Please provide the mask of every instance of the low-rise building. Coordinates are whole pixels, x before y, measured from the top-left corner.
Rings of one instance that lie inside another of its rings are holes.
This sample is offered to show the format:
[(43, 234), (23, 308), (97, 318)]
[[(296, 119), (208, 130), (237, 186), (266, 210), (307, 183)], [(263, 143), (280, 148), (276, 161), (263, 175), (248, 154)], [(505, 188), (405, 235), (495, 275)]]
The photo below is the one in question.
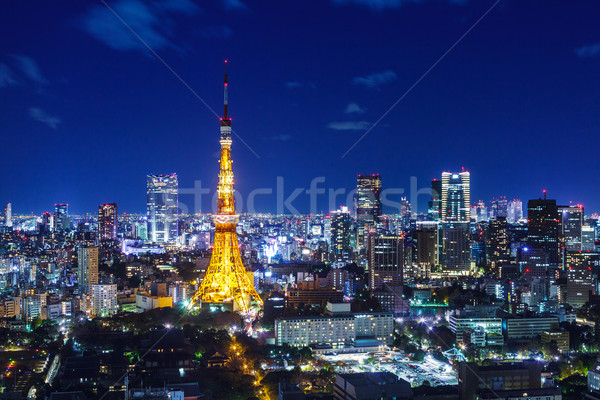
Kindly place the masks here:
[[(502, 363), (495, 365), (480, 366), (475, 363), (471, 363), (463, 362), (459, 364), (459, 398), (462, 400), (475, 400), (480, 395), (485, 395), (490, 389), (494, 392), (505, 391), (520, 391), (521, 395), (533, 389), (541, 389), (541, 378), (542, 364), (536, 361), (524, 361), (520, 363)], [(523, 396), (509, 396), (508, 398), (517, 399)]]
[(345, 400), (349, 399), (358, 400), (387, 399), (395, 399), (399, 400), (412, 398), (412, 389), (410, 383), (389, 372), (376, 372), (372, 373), (339, 374), (336, 379), (334, 390), (334, 400)]
[(587, 382), (588, 390), (593, 391), (600, 392), (600, 358), (596, 360), (596, 361), (592, 368), (588, 369)]
[(548, 330), (541, 333), (541, 342), (544, 344), (549, 344), (556, 341), (558, 351), (570, 351), (570, 335), (568, 331), (556, 330)]
[(559, 322), (558, 317), (518, 317), (514, 318), (508, 318), (503, 321), (503, 329), (507, 340), (531, 339), (541, 335), (542, 331), (554, 330), (558, 328)]
[(459, 344), (463, 344), (465, 341), (464, 335), (465, 331), (482, 330), (487, 335), (495, 336), (502, 335), (502, 319), (500, 318), (463, 317), (456, 315), (451, 315), (449, 319), (449, 327), (456, 336), (456, 339)]
[(350, 313), (349, 304), (339, 303), (327, 303), (328, 315), (279, 318), (275, 319), (275, 333), (277, 345), (287, 344), (298, 347), (308, 346), (319, 344), (335, 347), (353, 346), (357, 338), (372, 338), (387, 343), (392, 342), (394, 325), (393, 313), (389, 312), (355, 313)]
[(169, 307), (173, 307), (173, 298), (170, 296), (153, 296), (147, 293), (142, 293), (138, 292), (136, 295), (136, 308), (137, 312), (143, 312), (151, 310), (156, 308)]

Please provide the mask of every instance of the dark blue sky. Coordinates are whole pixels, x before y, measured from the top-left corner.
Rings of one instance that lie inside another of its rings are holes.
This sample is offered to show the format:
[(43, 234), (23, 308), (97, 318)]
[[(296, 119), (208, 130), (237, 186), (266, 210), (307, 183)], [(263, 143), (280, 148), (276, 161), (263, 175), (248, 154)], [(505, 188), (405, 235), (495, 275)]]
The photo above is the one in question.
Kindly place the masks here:
[[(284, 177), (286, 197), (297, 187), (307, 188), (314, 177), (326, 176), (325, 188), (353, 188), (357, 173), (382, 173), (384, 187), (409, 188), (410, 176), (416, 176), (421, 189), (444, 170), (467, 169), (472, 173), (472, 201), (503, 195), (524, 200), (538, 196), (544, 188), (561, 203), (583, 203), (588, 214), (600, 210), (597, 152), (600, 114), (600, 1), (503, 0), (343, 160), (340, 156), (495, 2), (486, 0), (387, 0), (275, 1), (113, 0), (107, 2), (212, 109), (221, 113), (223, 59), (230, 59), (230, 108), (234, 129), (260, 157), (234, 138), (234, 167), (237, 189), (246, 194), (254, 188), (274, 188), (277, 176)], [(99, 203), (118, 202), (121, 211), (137, 212), (145, 210), (145, 174), (177, 172), (181, 187), (191, 188), (195, 179), (214, 190), (217, 181), (218, 119), (99, 1), (9, 1), (0, 5), (0, 129), (2, 133), (2, 180), (0, 202), (12, 202), (15, 213), (49, 211), (56, 202), (69, 202), (74, 213), (96, 210)], [(275, 194), (256, 201), (264, 211), (275, 211)], [(308, 195), (300, 195), (293, 205), (301, 211), (308, 211)], [(192, 207), (191, 195), (180, 199)], [(318, 208), (327, 208), (325, 195)], [(423, 210), (425, 196), (418, 202)]]

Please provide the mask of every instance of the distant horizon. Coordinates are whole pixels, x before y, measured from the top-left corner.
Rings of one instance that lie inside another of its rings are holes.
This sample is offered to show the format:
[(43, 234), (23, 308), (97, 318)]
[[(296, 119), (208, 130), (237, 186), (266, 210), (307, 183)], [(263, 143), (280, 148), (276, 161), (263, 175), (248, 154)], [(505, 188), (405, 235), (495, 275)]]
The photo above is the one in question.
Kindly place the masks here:
[[(69, 204), (69, 216), (83, 216), (86, 214), (97, 214), (99, 206), (107, 203), (99, 203), (93, 211), (81, 211), (78, 207), (73, 208), (73, 204), (68, 202), (58, 203), (54, 203), (44, 211), (31, 211), (24, 213), (12, 202), (2, 202), (2, 210), (7, 203), (12, 203), (12, 213), (13, 217), (20, 216), (40, 216), (46, 212), (54, 213), (54, 204)], [(352, 212), (354, 204), (340, 204), (337, 208), (328, 210), (322, 210), (316, 213), (307, 212), (299, 209), (299, 213), (278, 213), (272, 210), (257, 210), (253, 213), (246, 210), (238, 211), (238, 214), (248, 214), (253, 215), (257, 214), (284, 215), (305, 215), (327, 214), (340, 209), (341, 207), (346, 206)], [(589, 211), (584, 204), (571, 202), (563, 202), (553, 198), (548, 194), (547, 196), (548, 200), (556, 200), (557, 206), (569, 206), (582, 205), (584, 209), (584, 215), (589, 218), (594, 214), (598, 214), (598, 210)], [(527, 199), (511, 198), (505, 196), (507, 201), (518, 200), (522, 202), (523, 212), (525, 218), (527, 214), (527, 201), (533, 200), (543, 199), (543, 196)], [(138, 211), (133, 211), (123, 210), (118, 202), (110, 202), (118, 204), (118, 216), (125, 214), (134, 215), (146, 215), (146, 210)], [(488, 200), (478, 198), (472, 199), (471, 206), (476, 206), (478, 201), (483, 200), (488, 210), (493, 200), (503, 196), (499, 196)], [(204, 214), (208, 215), (216, 213), (211, 210), (203, 210), (200, 212), (189, 212), (181, 215), (187, 215)], [(389, 207), (384, 206), (382, 215), (398, 215), (398, 212), (389, 212)], [(417, 215), (427, 215), (427, 210), (420, 210), (417, 212), (413, 211)], [(425, 202), (425, 196), (421, 195), (419, 204)], [(321, 196), (326, 198), (326, 194)], [(275, 197), (274, 193), (271, 197)]]

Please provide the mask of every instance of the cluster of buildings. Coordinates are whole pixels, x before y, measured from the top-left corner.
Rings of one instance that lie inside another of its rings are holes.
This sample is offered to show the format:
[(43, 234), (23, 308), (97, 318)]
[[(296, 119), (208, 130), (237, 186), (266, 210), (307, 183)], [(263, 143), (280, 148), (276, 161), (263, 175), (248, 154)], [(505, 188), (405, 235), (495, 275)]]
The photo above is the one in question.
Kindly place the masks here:
[[(510, 304), (516, 312), (553, 313), (565, 306), (577, 309), (590, 302), (598, 292), (598, 269), (600, 254), (596, 249), (597, 217), (585, 217), (582, 205), (561, 206), (545, 196), (527, 201), (527, 219), (520, 200), (494, 199), (488, 206), (482, 201), (471, 204), (470, 172), (463, 171), (456, 173), (444, 172), (440, 179), (432, 180), (428, 214), (416, 214), (406, 199), (402, 198), (400, 214), (385, 215), (381, 197), (383, 186), (381, 175), (358, 175), (354, 209), (344, 207), (326, 214), (296, 215), (240, 215), (238, 229), (241, 255), (254, 270), (255, 287), (269, 291), (277, 284), (288, 302), (309, 303), (352, 298), (357, 291), (367, 289), (383, 306), (385, 311), (405, 316), (412, 304), (403, 294), (409, 286), (426, 296), (418, 302), (428, 303), (427, 291), (452, 280), (484, 276), (485, 292)], [(98, 264), (108, 251), (118, 255), (127, 264), (127, 277), (137, 276), (142, 279), (157, 266), (127, 261), (127, 257), (167, 260), (185, 252), (210, 252), (215, 233), (211, 215), (179, 215), (177, 174), (147, 176), (147, 215), (119, 214), (116, 203), (100, 204), (97, 215), (70, 216), (68, 204), (56, 204), (54, 213), (45, 213), (32, 224), (30, 218), (14, 218), (11, 203), (6, 204), (2, 231), (7, 240), (23, 241), (0, 257), (0, 286), (36, 286), (36, 279), (43, 275), (51, 283), (66, 280), (65, 287), (77, 286), (77, 295), (87, 296), (83, 306), (73, 304), (71, 309), (87, 308), (92, 315), (111, 315), (119, 309), (114, 300), (115, 276), (98, 277)], [(197, 287), (181, 281), (167, 294), (178, 302), (186, 300)], [(202, 255), (193, 259), (201, 276), (205, 272), (209, 258)], [(149, 296), (139, 308), (167, 305), (165, 300), (150, 301)], [(319, 264), (328, 265), (327, 275), (311, 273), (310, 269)], [(344, 268), (353, 263), (359, 270)], [(309, 265), (304, 271), (299, 265)]]

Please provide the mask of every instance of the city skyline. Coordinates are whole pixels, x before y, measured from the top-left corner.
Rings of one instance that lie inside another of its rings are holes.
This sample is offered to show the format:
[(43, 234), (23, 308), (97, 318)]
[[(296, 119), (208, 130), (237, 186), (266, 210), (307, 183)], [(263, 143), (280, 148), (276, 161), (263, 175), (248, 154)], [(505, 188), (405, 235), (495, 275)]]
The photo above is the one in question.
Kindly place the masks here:
[[(471, 172), (472, 201), (503, 196), (525, 200), (541, 197), (542, 188), (561, 204), (582, 203), (590, 213), (600, 209), (595, 191), (586, 190), (594, 179), (591, 157), (553, 157), (555, 144), (570, 137), (568, 151), (578, 154), (595, 136), (597, 95), (593, 78), (600, 58), (595, 45), (600, 40), (587, 16), (600, 10), (592, 1), (570, 5), (503, 1), (371, 132), (343, 158), (344, 152), (445, 52), (494, 2), (336, 2), (320, 4), (322, 13), (311, 13), (312, 31), (303, 30), (288, 15), (306, 15), (306, 10), (222, 2), (209, 6), (188, 1), (166, 1), (160, 10), (134, 0), (108, 2), (133, 26), (169, 66), (213, 109), (219, 109), (218, 82), (222, 60), (230, 57), (236, 78), (231, 102), (236, 105), (236, 131), (248, 146), (239, 141), (235, 144), (237, 187), (243, 195), (257, 188), (276, 188), (278, 175), (284, 177), (286, 196), (296, 188), (308, 189), (312, 178), (325, 176), (325, 187), (353, 189), (357, 174), (380, 173), (384, 188), (410, 188), (410, 177), (415, 175), (422, 189), (443, 170), (458, 171), (463, 167)], [(144, 208), (144, 176), (157, 173), (178, 173), (181, 188), (193, 188), (195, 179), (211, 190), (216, 187), (217, 149), (213, 139), (216, 118), (179, 80), (130, 34), (110, 11), (98, 5), (57, 6), (55, 19), (40, 21), (47, 11), (43, 5), (10, 4), (1, 28), (24, 33), (0, 46), (1, 88), (6, 100), (0, 121), (8, 148), (26, 148), (26, 153), (8, 152), (3, 169), (7, 177), (0, 198), (3, 203), (13, 203), (13, 214), (43, 213), (55, 203), (70, 203), (73, 214), (92, 212), (99, 204), (114, 202), (125, 212), (141, 212)], [(151, 16), (173, 20), (172, 33), (127, 11), (129, 6), (139, 6)], [(42, 45), (24, 31), (36, 22), (49, 36)], [(263, 195), (256, 203), (264, 212), (276, 212), (273, 202)], [(50, 152), (54, 162), (40, 175), (38, 163)], [(67, 50), (79, 56), (76, 63), (68, 63), (69, 55), (60, 45), (67, 40), (73, 45)], [(299, 196), (297, 206), (300, 212), (308, 211), (309, 196)], [(115, 28), (110, 35), (98, 31), (99, 23)], [(509, 40), (502, 40), (506, 21), (511, 21)], [(357, 43), (356, 49), (344, 46), (343, 35)], [(102, 140), (104, 152), (95, 152), (92, 145)], [(569, 29), (555, 30), (556, 20)], [(417, 211), (426, 212), (426, 199)], [(375, 23), (378, 29), (364, 30)], [(292, 39), (302, 36), (301, 45)]]

